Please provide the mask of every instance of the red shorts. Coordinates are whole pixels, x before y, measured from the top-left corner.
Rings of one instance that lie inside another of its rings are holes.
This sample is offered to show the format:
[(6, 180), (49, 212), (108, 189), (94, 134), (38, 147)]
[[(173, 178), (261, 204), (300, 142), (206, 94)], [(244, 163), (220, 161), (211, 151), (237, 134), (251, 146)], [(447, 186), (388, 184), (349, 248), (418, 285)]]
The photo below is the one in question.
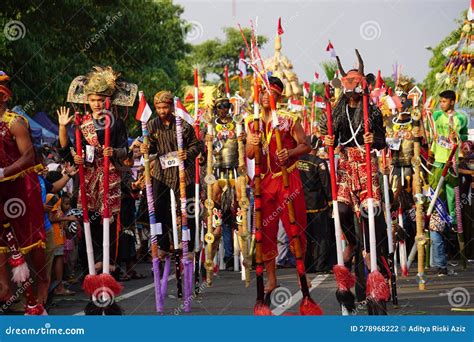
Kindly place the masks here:
[[(341, 151), (337, 169), (338, 201), (346, 204), (353, 208), (354, 212), (359, 212), (362, 207), (367, 209), (367, 179), (365, 155), (365, 151), (361, 151), (357, 148), (347, 148)], [(372, 189), (374, 202), (374, 206), (379, 206), (381, 202), (381, 197), (379, 181), (377, 175), (378, 166), (374, 157), (371, 161), (372, 167)]]
[(296, 232), (301, 242), (302, 252), (304, 254), (306, 247), (306, 240), (305, 231), (307, 223), (306, 214), (306, 207), (303, 188), (298, 170), (294, 169), (292, 172), (288, 173), (289, 187), (287, 191), (284, 189), (282, 176), (273, 178), (271, 173), (266, 175), (261, 182), (262, 206), (261, 210), (262, 216), (262, 245), (263, 261), (268, 261), (278, 256), (277, 243), (277, 238), (280, 218), (282, 222), (291, 244), (294, 242), (292, 237), (296, 234), (292, 234), (287, 205), (289, 199), (293, 200), (293, 205), (295, 210)]

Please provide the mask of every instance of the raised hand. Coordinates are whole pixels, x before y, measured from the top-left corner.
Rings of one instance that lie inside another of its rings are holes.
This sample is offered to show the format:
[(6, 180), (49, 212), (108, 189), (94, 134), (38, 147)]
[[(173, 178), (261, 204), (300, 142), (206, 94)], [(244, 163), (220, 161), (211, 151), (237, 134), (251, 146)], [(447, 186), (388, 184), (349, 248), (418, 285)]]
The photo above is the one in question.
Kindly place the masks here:
[(64, 107), (66, 106), (61, 106), (59, 110), (57, 110), (58, 118), (58, 122), (60, 126), (66, 126), (70, 124), (73, 119), (73, 116), (69, 116), (70, 110), (71, 109)]

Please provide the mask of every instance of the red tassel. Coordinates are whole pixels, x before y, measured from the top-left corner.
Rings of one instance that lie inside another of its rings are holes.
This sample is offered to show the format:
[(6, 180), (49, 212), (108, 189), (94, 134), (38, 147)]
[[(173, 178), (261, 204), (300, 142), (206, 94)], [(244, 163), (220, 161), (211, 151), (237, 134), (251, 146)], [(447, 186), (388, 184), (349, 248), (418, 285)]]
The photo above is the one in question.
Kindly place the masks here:
[(378, 271), (372, 271), (368, 276), (366, 290), (366, 296), (372, 298), (377, 301), (388, 301), (390, 294), (390, 290), (382, 274)]
[(348, 291), (355, 285), (355, 278), (353, 274), (343, 265), (334, 265), (333, 270), (334, 276), (339, 290)]
[(83, 289), (87, 295), (92, 296), (92, 295), (101, 285), (100, 280), (98, 275), (92, 275), (88, 274), (85, 278), (83, 282)]
[(266, 305), (262, 303), (257, 303), (254, 307), (254, 315), (257, 316), (271, 316), (273, 315), (271, 309)]
[(302, 301), (300, 305), (300, 314), (304, 316), (316, 316), (323, 315), (323, 312), (320, 306), (313, 301), (310, 297), (305, 297)]
[(100, 286), (111, 290), (112, 291), (114, 295), (119, 295), (123, 288), (123, 286), (118, 283), (112, 275), (105, 273), (103, 273), (98, 276), (99, 278)]

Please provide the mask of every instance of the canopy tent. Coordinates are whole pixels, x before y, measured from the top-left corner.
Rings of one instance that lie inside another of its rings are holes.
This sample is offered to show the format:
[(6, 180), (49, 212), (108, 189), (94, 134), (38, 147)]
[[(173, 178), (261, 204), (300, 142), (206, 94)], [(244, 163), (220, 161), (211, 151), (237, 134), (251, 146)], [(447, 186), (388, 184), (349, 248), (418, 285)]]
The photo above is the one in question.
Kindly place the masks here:
[(34, 145), (50, 144), (54, 143), (57, 139), (57, 135), (45, 128), (33, 119), (23, 110), (21, 106), (16, 106), (11, 110), (27, 119), (30, 127)]

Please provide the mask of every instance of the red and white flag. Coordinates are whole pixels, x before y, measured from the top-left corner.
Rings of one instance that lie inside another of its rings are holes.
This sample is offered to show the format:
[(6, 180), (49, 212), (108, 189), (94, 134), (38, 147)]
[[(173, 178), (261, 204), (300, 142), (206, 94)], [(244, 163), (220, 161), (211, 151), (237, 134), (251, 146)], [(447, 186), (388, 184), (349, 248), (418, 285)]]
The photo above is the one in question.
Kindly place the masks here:
[(184, 106), (178, 97), (175, 97), (174, 101), (175, 107), (175, 114), (184, 120), (192, 126), (194, 125), (194, 120), (190, 114), (189, 114)]
[(310, 93), (310, 83), (306, 82), (303, 82), (303, 93), (304, 97), (308, 97)]
[(326, 51), (329, 52), (331, 57), (334, 58), (336, 57), (336, 52), (333, 45), (332, 44), (330, 40), (326, 48)]
[(320, 108), (322, 109), (326, 108), (326, 105), (323, 97), (319, 96), (315, 96), (314, 99), (316, 108)]
[(245, 52), (244, 48), (242, 48), (240, 54), (238, 66), (239, 72), (240, 70), (240, 77), (243, 78), (247, 76), (247, 66), (245, 62)]
[(139, 91), (139, 104), (136, 115), (136, 120), (146, 123), (152, 115), (152, 111), (147, 102), (144, 95), (143, 91)]

